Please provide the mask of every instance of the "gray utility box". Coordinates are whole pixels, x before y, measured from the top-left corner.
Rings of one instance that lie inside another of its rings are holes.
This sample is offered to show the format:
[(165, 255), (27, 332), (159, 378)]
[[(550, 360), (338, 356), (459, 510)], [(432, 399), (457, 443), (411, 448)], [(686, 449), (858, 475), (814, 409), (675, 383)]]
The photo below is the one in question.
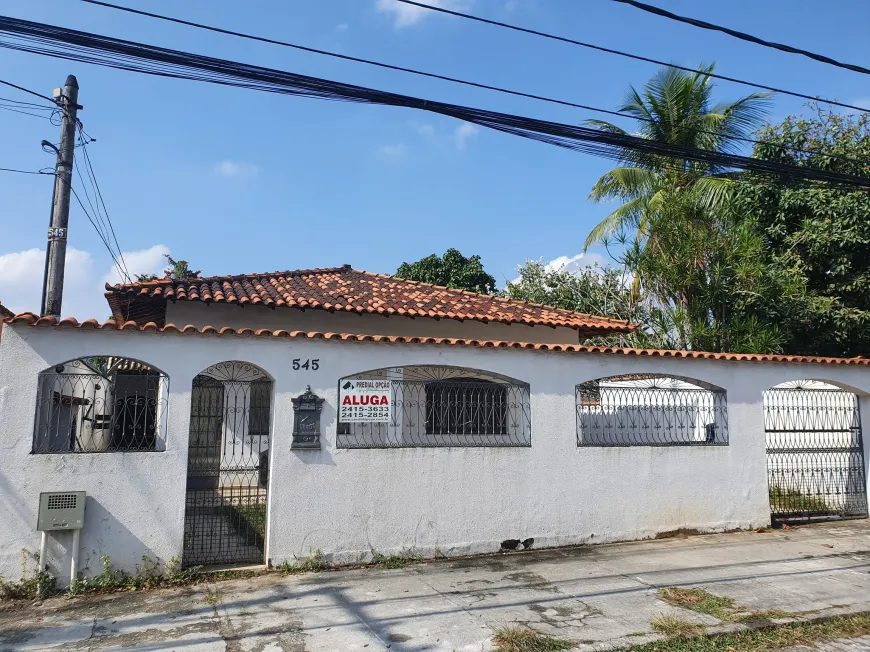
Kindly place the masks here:
[(64, 492), (44, 492), (40, 493), (37, 531), (75, 530), (84, 528), (85, 500), (86, 493), (82, 491), (68, 491)]

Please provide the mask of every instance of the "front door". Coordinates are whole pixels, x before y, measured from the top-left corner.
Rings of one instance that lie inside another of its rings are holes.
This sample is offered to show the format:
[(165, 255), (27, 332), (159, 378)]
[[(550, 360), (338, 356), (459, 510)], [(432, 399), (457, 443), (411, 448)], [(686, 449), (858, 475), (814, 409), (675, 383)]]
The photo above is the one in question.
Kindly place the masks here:
[(221, 373), (206, 371), (195, 378), (192, 386), (183, 563), (185, 567), (239, 564), (264, 564), (267, 487), (265, 467), (269, 444), (271, 382), (261, 373), (251, 377), (249, 364), (247, 375), (227, 377), (225, 366), (217, 366)]

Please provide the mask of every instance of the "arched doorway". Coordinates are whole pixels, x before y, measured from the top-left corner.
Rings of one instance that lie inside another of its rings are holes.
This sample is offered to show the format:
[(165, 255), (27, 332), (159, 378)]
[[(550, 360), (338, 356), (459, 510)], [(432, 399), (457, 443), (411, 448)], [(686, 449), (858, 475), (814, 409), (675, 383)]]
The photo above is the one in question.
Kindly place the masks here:
[(184, 566), (265, 563), (265, 549), (268, 475), (267, 470), (270, 433), (272, 380), (262, 369), (249, 363), (232, 361), (213, 365), (196, 376), (192, 384), (183, 562)]
[(859, 403), (856, 395), (828, 383), (812, 380), (785, 382), (764, 392), (765, 429), (771, 516), (779, 520), (819, 518), (862, 518), (867, 516), (867, 496)]

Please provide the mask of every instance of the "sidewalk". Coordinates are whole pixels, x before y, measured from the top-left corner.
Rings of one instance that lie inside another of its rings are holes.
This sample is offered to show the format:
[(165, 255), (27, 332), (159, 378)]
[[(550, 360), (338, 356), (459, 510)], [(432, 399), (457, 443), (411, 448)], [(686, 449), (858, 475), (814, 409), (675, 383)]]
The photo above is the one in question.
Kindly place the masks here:
[(581, 651), (653, 641), (649, 620), (663, 613), (716, 628), (723, 625), (713, 617), (670, 606), (658, 599), (659, 586), (702, 587), (714, 595), (730, 597), (746, 609), (802, 612), (804, 617), (870, 611), (870, 521), (856, 521), (758, 533), (739, 533), (523, 553), (412, 565), (399, 569), (361, 569), (292, 576), (277, 573), (181, 589), (69, 599), (55, 599), (20, 611), (0, 613), (0, 650), (160, 650), (252, 652), (336, 652), (374, 650), (452, 652), (490, 650), (492, 628), (518, 623), (574, 642)]

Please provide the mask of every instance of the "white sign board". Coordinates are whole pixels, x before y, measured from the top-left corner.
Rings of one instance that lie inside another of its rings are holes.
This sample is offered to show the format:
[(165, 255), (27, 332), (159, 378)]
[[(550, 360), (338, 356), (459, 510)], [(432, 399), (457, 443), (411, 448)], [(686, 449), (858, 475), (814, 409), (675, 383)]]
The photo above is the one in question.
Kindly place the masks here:
[(389, 422), (392, 414), (392, 380), (364, 380), (342, 379), (339, 386), (339, 422), (347, 423), (360, 422)]

